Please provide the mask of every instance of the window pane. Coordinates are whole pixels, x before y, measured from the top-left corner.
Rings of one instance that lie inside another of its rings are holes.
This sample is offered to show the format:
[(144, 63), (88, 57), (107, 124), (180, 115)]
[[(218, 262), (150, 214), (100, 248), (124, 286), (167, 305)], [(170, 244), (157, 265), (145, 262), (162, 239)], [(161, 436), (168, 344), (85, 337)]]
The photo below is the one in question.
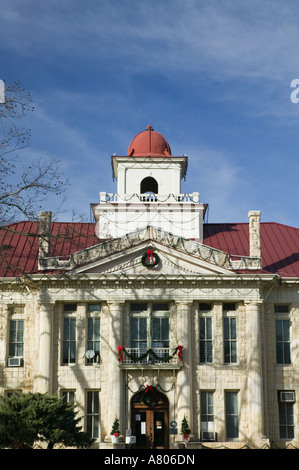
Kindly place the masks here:
[(91, 312), (96, 312), (94, 311), (99, 312), (101, 309), (100, 304), (98, 303), (96, 304), (89, 304), (88, 307), (88, 311)]
[(290, 324), (289, 320), (283, 320), (279, 319), (275, 321), (276, 329), (276, 358), (278, 364), (291, 364), (290, 335)]
[(237, 362), (237, 347), (236, 342), (231, 342), (231, 362)]
[[(130, 330), (131, 342), (138, 338), (138, 318), (134, 317), (132, 317), (131, 320)], [(133, 345), (132, 347), (134, 347)]]
[(99, 393), (97, 392), (95, 392), (93, 393), (94, 397), (94, 407), (93, 412), (98, 414), (99, 412)]
[(99, 417), (97, 416), (92, 417), (94, 418), (93, 433), (92, 437), (94, 438), (98, 438), (99, 436)]
[(145, 317), (131, 317), (131, 326), (130, 330), (131, 342), (131, 347), (134, 348), (146, 349), (147, 347), (147, 318)]
[(206, 339), (212, 339), (212, 319), (210, 318), (206, 318)]
[(69, 343), (65, 342), (63, 344), (63, 363), (68, 363), (68, 344)]
[(280, 320), (276, 320), (276, 339), (277, 341), (281, 341), (283, 340), (282, 325), (282, 321)]
[(290, 339), (290, 335), (289, 320), (283, 320), (283, 337), (284, 341), (289, 341)]
[(168, 311), (169, 309), (169, 304), (167, 303), (162, 303), (160, 304), (153, 304), (153, 311)]
[(72, 340), (75, 340), (76, 338), (76, 320), (73, 318), (71, 318), (70, 321), (70, 338), (68, 339)]
[(155, 317), (153, 319), (153, 327), (152, 346), (158, 348), (168, 348), (169, 346), (169, 319), (164, 317), (163, 318)]
[(87, 432), (90, 437), (97, 438), (99, 437), (99, 392), (97, 391), (88, 391), (87, 394), (87, 414), (86, 418)]
[(204, 318), (200, 318), (200, 339), (205, 339), (205, 320)]
[(67, 318), (64, 319), (63, 332), (63, 338), (64, 340), (68, 340), (69, 338), (69, 319)]
[(225, 396), (226, 404), (226, 430), (227, 438), (238, 438), (238, 396), (237, 392), (226, 392)]
[(87, 392), (87, 413), (92, 413), (92, 392)]
[(224, 318), (224, 339), (227, 340), (228, 340), (230, 336), (229, 335), (229, 318)]
[(139, 312), (147, 310), (147, 304), (145, 303), (135, 303), (131, 304), (131, 311), (134, 312)]
[(156, 341), (160, 339), (160, 325), (161, 319), (159, 318), (153, 318), (153, 340)]
[(9, 330), (9, 355), (12, 356), (23, 356), (23, 341), (24, 321), (22, 320), (12, 320), (10, 321)]
[(169, 339), (169, 319), (167, 318), (163, 318), (162, 321), (162, 339), (168, 341)]
[(294, 437), (294, 421), (293, 404), (289, 403), (279, 403), (279, 426), (280, 438), (283, 439), (293, 439)]
[(289, 342), (288, 344), (284, 344), (284, 364), (290, 364), (291, 362), (290, 346)]
[(69, 362), (71, 363), (75, 363), (76, 353), (76, 344), (75, 342), (71, 342), (70, 345), (70, 353)]
[(232, 339), (236, 339), (236, 319), (234, 318), (230, 318), (231, 333), (230, 338)]
[(234, 416), (228, 416), (227, 419), (227, 438), (238, 438), (238, 417)]
[(90, 318), (88, 320), (88, 341), (92, 340), (93, 338), (93, 320), (94, 319)]

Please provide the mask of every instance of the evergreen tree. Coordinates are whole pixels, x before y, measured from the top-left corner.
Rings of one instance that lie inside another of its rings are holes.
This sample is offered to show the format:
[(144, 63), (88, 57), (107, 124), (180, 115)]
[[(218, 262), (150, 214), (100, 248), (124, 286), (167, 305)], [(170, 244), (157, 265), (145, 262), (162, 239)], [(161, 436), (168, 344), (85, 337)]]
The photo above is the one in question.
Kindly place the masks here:
[(117, 437), (120, 433), (119, 420), (116, 416), (115, 419), (113, 423), (110, 435), (118, 434), (117, 435)]
[(64, 402), (55, 396), (37, 393), (25, 393), (19, 395), (15, 394), (9, 397), (2, 398), (0, 405), (0, 448), (27, 449), (33, 448), (34, 444), (38, 442), (47, 442), (47, 448), (51, 449), (57, 444), (61, 444), (68, 447), (80, 447), (89, 448), (93, 441), (86, 433), (82, 432), (78, 423), (82, 419), (76, 417), (77, 413), (73, 405)]

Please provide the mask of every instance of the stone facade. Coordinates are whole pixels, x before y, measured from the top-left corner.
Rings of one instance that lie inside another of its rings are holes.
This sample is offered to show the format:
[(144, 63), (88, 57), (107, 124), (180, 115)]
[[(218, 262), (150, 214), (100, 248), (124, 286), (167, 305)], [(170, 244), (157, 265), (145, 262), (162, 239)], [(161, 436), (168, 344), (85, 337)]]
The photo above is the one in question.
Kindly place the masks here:
[[(294, 402), (294, 439), (280, 439), (278, 408), (278, 391), (291, 390), (298, 394), (299, 297), (297, 289), (289, 285), (280, 286), (275, 279), (267, 277), (248, 281), (245, 276), (232, 276), (231, 280), (210, 279), (204, 276), (201, 280), (178, 280), (158, 282), (148, 279), (104, 280), (92, 274), (75, 279), (63, 276), (40, 276), (39, 280), (25, 279), (17, 286), (1, 284), (2, 298), (6, 298), (0, 315), (1, 335), (0, 390), (2, 395), (16, 391), (35, 391), (61, 395), (65, 392), (74, 392), (76, 403), (86, 426), (87, 412), (87, 393), (92, 390), (99, 394), (100, 404), (97, 447), (109, 446), (109, 432), (115, 415), (120, 418), (122, 433), (131, 428), (131, 400), (143, 386), (154, 385), (167, 396), (169, 404), (169, 420), (180, 423), (185, 414), (188, 418), (193, 437), (188, 447), (228, 447), (245, 446), (260, 448), (272, 444), (283, 447), (290, 443), (297, 447), (296, 433), (299, 423)], [(170, 332), (169, 337), (171, 350), (179, 344), (183, 346), (183, 364), (178, 361), (173, 364), (151, 363), (125, 365), (119, 361), (118, 346), (123, 345), (127, 348), (130, 344), (130, 303), (141, 302), (169, 303)], [(100, 361), (89, 364), (86, 360), (88, 305), (99, 303), (100, 333)], [(275, 321), (277, 317), (291, 319), (291, 364), (276, 364), (276, 344)], [(20, 367), (8, 366), (9, 325), (11, 320), (24, 320), (23, 361)], [(203, 391), (213, 392), (213, 427), (216, 433), (216, 442), (201, 441), (201, 411), (200, 396)], [(235, 363), (224, 363), (223, 318), (236, 318), (237, 328), (236, 343), (237, 359)], [(76, 355), (74, 363), (63, 364), (63, 318), (76, 318)], [(226, 436), (225, 393), (229, 391), (236, 392), (238, 397), (238, 437), (230, 439)], [(212, 359), (210, 363), (200, 363), (200, 318), (212, 318)], [(275, 306), (289, 300), (289, 313), (275, 313)], [(170, 436), (169, 446), (175, 446), (180, 437), (176, 434)], [(64, 306), (74, 304), (74, 311), (64, 310)], [(202, 304), (209, 304), (210, 310), (201, 310)], [(234, 310), (225, 310), (228, 301)], [(285, 301), (277, 304), (278, 297)], [(263, 300), (271, 289), (267, 301)]]
[[(242, 448), (299, 447), (299, 416), (296, 398), (299, 394), (299, 276), (279, 275), (276, 271), (262, 268), (263, 254), (261, 250), (260, 211), (249, 211), (248, 248), (241, 256), (202, 243), (205, 205), (199, 203), (198, 193), (193, 193), (190, 207), (186, 210), (186, 200), (180, 193), (180, 180), (186, 173), (186, 157), (171, 157), (168, 143), (150, 128), (150, 134), (138, 136), (127, 157), (113, 157), (113, 171), (118, 178), (118, 195), (112, 198), (101, 191), (99, 204), (94, 206), (96, 242), (62, 256), (52, 252), (51, 213), (41, 213), (38, 257), (35, 270), (16, 277), (2, 276), (0, 284), (0, 396), (15, 392), (37, 392), (53, 394), (75, 403), (81, 416), (84, 429), (95, 438), (94, 448), (124, 448), (129, 445), (145, 448), (174, 448), (183, 445), (188, 448)], [(116, 225), (125, 221), (124, 215), (131, 198), (135, 204), (128, 223), (117, 236), (114, 228), (106, 240), (100, 240), (103, 214)], [(153, 189), (152, 183), (168, 192), (167, 208), (162, 196), (137, 194), (142, 188)], [(118, 445), (111, 442), (110, 431), (115, 417), (120, 419), (121, 437)], [(168, 232), (162, 219), (155, 226), (147, 216), (158, 211), (167, 216), (172, 230)], [(182, 441), (180, 426), (186, 416), (191, 432), (189, 441)], [(196, 224), (190, 229), (185, 224), (191, 214), (196, 215)], [(176, 215), (171, 219), (172, 209), (178, 209), (183, 216), (178, 227)], [(141, 221), (133, 217), (144, 206)], [(146, 153), (148, 148), (156, 150), (154, 158)], [(136, 440), (128, 438), (128, 429)], [(165, 181), (165, 168), (170, 177)]]

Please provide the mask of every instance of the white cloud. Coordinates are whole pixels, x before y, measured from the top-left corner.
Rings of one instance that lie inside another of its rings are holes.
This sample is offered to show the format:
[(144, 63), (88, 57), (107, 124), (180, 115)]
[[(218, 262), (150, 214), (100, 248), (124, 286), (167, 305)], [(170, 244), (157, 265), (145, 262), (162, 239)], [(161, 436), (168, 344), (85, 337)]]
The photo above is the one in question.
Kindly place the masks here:
[(189, 1), (173, 0), (148, 2), (137, 0), (119, 2), (97, 1), (87, 1), (83, 3), (75, 0), (60, 2), (53, 0), (41, 3), (34, 0), (25, 3), (20, 0), (3, 0), (2, 5), (2, 39), (8, 48), (14, 49), (23, 55), (30, 57), (40, 56), (44, 60), (51, 60), (70, 55), (74, 58), (91, 60), (99, 67), (101, 60), (121, 61), (132, 73), (147, 69), (166, 74), (178, 72), (193, 72), (210, 73), (221, 82), (224, 78), (237, 77), (256, 79), (282, 80), (288, 70), (291, 75), (299, 64), (297, 49), (299, 34), (297, 23), (299, 7), (295, 2), (282, 3), (277, 0), (251, 1)]

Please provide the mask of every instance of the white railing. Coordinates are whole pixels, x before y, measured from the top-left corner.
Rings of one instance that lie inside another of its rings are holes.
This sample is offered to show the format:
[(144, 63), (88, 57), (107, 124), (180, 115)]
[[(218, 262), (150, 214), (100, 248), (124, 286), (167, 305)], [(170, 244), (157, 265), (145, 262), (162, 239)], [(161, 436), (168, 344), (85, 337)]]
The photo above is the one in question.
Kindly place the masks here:
[(153, 203), (173, 202), (186, 203), (199, 203), (199, 193), (195, 192), (190, 194), (180, 194), (176, 195), (171, 193), (167, 195), (152, 194), (136, 194), (138, 193), (120, 195), (116, 193), (112, 193), (100, 192), (100, 203), (112, 203), (119, 202), (134, 203), (138, 202)]
[(121, 357), (120, 362), (123, 365), (158, 365), (156, 364), (164, 365), (177, 365), (181, 364), (181, 360), (178, 354), (177, 349), (163, 348), (142, 349), (138, 348), (123, 348)]

